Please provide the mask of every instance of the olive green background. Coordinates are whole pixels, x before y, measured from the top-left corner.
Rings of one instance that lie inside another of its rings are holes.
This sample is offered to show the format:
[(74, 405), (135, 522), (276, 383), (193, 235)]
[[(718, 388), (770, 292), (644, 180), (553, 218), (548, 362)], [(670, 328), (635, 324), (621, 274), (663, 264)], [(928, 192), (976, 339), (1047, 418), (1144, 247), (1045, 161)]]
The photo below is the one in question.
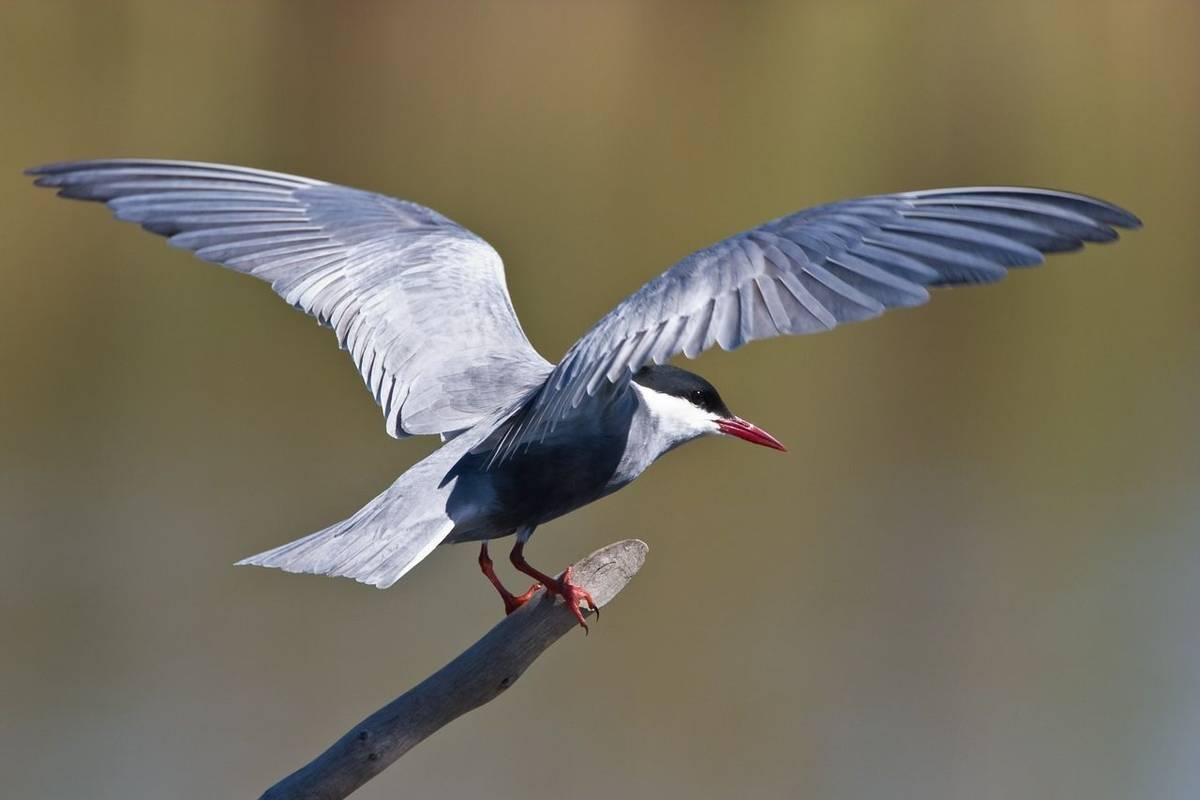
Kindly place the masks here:
[(176, 157), (262, 166), (396, 194), (437, 208), (490, 240), (505, 257), (514, 302), (530, 338), (551, 360), (626, 293), (696, 247), (806, 205), (870, 193), (983, 182), (1046, 185), (1104, 196), (1142, 215), (1146, 229), (987, 287), (938, 292), (930, 306), (814, 337), (759, 343), (697, 362), (735, 410), (786, 441), (788, 455), (713, 439), (672, 454), (627, 491), (538, 530), (530, 559), (550, 570), (620, 537), (639, 536), (652, 545), (646, 568), (592, 629), (559, 643), (501, 700), (447, 728), (363, 790), (360, 797), (639, 798), (1192, 798), (1200, 794), (1200, 418), (1200, 6), (1192, 2), (434, 3), (4, 2), (0, 14), (0, 794), (15, 798), (250, 798), (474, 640), (501, 612), (468, 547), (441, 549), (390, 591), (230, 564), (349, 515), (435, 443), (388, 439), (377, 409), (331, 335), (278, 300), (266, 286), (194, 259), (92, 207), (33, 191), (18, 170), (44, 161), (101, 156)]

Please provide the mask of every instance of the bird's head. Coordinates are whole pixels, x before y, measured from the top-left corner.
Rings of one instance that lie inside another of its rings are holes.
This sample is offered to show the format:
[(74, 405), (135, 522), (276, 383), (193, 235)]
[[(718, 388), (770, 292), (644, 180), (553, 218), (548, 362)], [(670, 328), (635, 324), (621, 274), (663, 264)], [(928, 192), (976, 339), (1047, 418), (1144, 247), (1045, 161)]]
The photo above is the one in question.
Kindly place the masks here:
[(782, 451), (787, 449), (777, 439), (762, 429), (732, 413), (711, 383), (702, 377), (683, 369), (668, 365), (648, 365), (633, 375), (633, 381), (647, 391), (643, 392), (648, 408), (658, 419), (658, 424), (672, 440), (671, 446), (705, 435), (721, 434)]

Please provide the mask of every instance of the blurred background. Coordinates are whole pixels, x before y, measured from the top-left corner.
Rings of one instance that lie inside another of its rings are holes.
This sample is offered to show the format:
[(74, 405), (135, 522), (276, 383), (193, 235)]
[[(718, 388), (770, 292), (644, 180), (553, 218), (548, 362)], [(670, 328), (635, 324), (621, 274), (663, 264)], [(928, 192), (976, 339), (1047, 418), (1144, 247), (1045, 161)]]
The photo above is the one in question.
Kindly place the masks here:
[(10, 798), (240, 798), (256, 794), (480, 636), (502, 611), (468, 547), (443, 548), (386, 593), (338, 580), (231, 567), (233, 561), (345, 518), (435, 444), (387, 438), (380, 414), (333, 337), (254, 281), (200, 262), (94, 207), (32, 190), (19, 169), (46, 161), (99, 156), (149, 156), (232, 162), (307, 175), (418, 200), (471, 227), (504, 254), (513, 299), (530, 338), (552, 360), (620, 298), (688, 252), (762, 221), (815, 203), (872, 193), (983, 182), (1046, 185), (1101, 195), (1139, 213), (1146, 229), (986, 288), (940, 292), (931, 305), (816, 337), (765, 342), (697, 362), (733, 407), (792, 446), (787, 456), (712, 439), (670, 456), (624, 492), (539, 530), (530, 558), (552, 569), (620, 537), (639, 536), (652, 545), (646, 568), (592, 629), (559, 643), (502, 699), (442, 730), (356, 797), (688, 797), (723, 798), (1192, 798), (1200, 794), (1200, 419), (1200, 47), (1200, 8), (1191, 2), (811, 3), (73, 3), (37, 1), (0, 6), (0, 235), (4, 292), (0, 293), (0, 775)]

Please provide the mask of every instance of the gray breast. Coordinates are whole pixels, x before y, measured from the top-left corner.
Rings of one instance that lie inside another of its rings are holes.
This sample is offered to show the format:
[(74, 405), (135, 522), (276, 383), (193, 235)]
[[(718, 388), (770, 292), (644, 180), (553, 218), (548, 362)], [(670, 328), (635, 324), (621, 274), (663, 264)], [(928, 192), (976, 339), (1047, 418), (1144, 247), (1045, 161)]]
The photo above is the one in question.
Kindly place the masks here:
[[(618, 472), (628, 448), (632, 417), (637, 407), (636, 397), (630, 396), (610, 405), (599, 417), (562, 426), (547, 438), (522, 449), (500, 465), (488, 468), (491, 452), (467, 454), (454, 469), (457, 481), (448, 504), (452, 515), (455, 507), (473, 508), (475, 519), (454, 532), (448, 541), (473, 541), (503, 536), (522, 526), (535, 526), (554, 519), (602, 497), (629, 482), (619, 478)], [(487, 504), (486, 513), (479, 514), (480, 503)]]

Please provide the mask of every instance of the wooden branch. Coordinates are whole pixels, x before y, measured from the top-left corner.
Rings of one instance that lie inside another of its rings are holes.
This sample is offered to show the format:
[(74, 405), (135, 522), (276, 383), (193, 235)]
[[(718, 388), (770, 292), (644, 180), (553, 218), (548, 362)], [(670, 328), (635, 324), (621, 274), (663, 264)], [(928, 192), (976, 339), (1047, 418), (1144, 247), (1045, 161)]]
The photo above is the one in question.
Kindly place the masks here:
[[(556, 640), (577, 628), (577, 621), (558, 598), (548, 599), (543, 589), (521, 608), (501, 621), (478, 641), (436, 673), (357, 724), (317, 758), (268, 789), (260, 800), (341, 800), (368, 781), (431, 734), (458, 717), (494, 699), (514, 684), (527, 667)], [(644, 542), (630, 539), (608, 545), (573, 565), (572, 580), (590, 592), (598, 607), (606, 606), (643, 565), (648, 548)]]

